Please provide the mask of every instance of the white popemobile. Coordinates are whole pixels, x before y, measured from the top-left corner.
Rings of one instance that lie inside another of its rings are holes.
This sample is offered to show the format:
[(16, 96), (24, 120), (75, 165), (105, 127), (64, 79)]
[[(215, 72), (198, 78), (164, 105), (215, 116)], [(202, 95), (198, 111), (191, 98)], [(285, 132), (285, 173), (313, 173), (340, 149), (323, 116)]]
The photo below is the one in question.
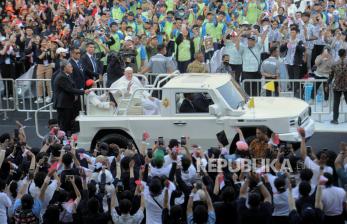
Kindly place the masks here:
[[(132, 141), (138, 148), (142, 141), (142, 136), (144, 131), (148, 132), (150, 136), (148, 142), (153, 143), (160, 137), (166, 138), (166, 144), (170, 138), (179, 138), (183, 136), (189, 136), (191, 144), (196, 144), (205, 149), (218, 144), (216, 134), (224, 130), (231, 146), (238, 140), (237, 134), (234, 127), (240, 127), (246, 138), (250, 139), (254, 136), (256, 127), (263, 126), (267, 127), (271, 133), (277, 133), (282, 142), (298, 143), (300, 139), (296, 128), (301, 127), (305, 129), (307, 138), (312, 136), (314, 131), (314, 122), (311, 118), (311, 109), (307, 103), (299, 99), (279, 97), (254, 97), (254, 108), (249, 106), (249, 98), (235, 81), (230, 79), (230, 75), (224, 74), (183, 74), (179, 75), (168, 75), (163, 81), (167, 84), (158, 83), (159, 88), (140, 88), (127, 97), (120, 97), (116, 90), (109, 90), (113, 95), (118, 106), (112, 113), (98, 113), (93, 110), (88, 110), (92, 105), (87, 104), (87, 110), (85, 114), (81, 114), (77, 119), (80, 125), (78, 145), (88, 150), (94, 148), (97, 142), (117, 143), (120, 147), (125, 147)], [(142, 101), (138, 97), (142, 91), (154, 95), (161, 100), (159, 114), (145, 115)], [(187, 95), (191, 96), (190, 104), (195, 111), (188, 113), (182, 113), (181, 107)], [(206, 107), (199, 111), (201, 107)]]

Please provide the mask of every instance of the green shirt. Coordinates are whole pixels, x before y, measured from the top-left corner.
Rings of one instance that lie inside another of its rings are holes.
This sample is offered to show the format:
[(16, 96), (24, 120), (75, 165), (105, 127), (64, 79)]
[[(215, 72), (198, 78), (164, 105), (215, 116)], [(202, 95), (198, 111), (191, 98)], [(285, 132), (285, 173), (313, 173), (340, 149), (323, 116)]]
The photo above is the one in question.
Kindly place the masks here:
[(247, 14), (246, 18), (247, 16), (247, 22), (248, 20), (249, 24), (256, 24), (257, 20), (259, 16), (259, 11), (256, 3), (249, 3), (248, 8)]
[(165, 24), (163, 28), (164, 32), (170, 37), (172, 32), (173, 27), (173, 23), (171, 22), (165, 21)]
[(214, 37), (215, 27), (214, 23), (212, 22), (206, 22), (206, 34), (212, 37)]
[(178, 61), (182, 62), (186, 61), (190, 61), (191, 59), (190, 45), (190, 41), (188, 40), (183, 40), (182, 43), (181, 43), (177, 46), (178, 50)]
[(218, 41), (222, 39), (224, 26), (226, 24), (222, 23), (218, 23), (217, 26), (214, 27), (214, 31), (212, 37), (214, 38), (214, 42), (215, 41), (219, 40)]
[(171, 11), (175, 10), (174, 9), (174, 1), (172, 0), (165, 0), (165, 4), (167, 5), (167, 9), (166, 12)]
[(144, 34), (144, 25), (142, 24), (137, 24), (137, 34), (140, 35)]
[(124, 14), (120, 8), (118, 7), (113, 7), (112, 10), (112, 18), (116, 20), (121, 21), (123, 19), (124, 15)]
[(119, 37), (118, 33), (116, 33), (111, 36), (114, 38), (115, 42), (114, 44), (110, 46), (110, 50), (112, 51), (119, 52), (121, 44), (121, 39)]

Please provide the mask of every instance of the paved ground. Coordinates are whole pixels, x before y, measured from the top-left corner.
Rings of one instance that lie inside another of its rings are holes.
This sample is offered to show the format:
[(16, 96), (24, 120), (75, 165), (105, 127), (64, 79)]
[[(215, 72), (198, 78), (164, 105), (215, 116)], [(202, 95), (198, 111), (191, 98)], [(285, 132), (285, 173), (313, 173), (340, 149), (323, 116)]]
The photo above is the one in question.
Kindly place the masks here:
[[(317, 122), (316, 124), (317, 130), (313, 137), (309, 140), (308, 145), (312, 146), (316, 150), (324, 148), (338, 150), (339, 144), (342, 140), (347, 142), (347, 123), (342, 123), (338, 125), (333, 126), (327, 121), (321, 123)], [(26, 117), (26, 113), (22, 113), (16, 112), (14, 113), (12, 112), (8, 114), (9, 119), (3, 121), (3, 114), (0, 113), (0, 134), (5, 132), (9, 132), (13, 133), (15, 126), (15, 120), (19, 120), (21, 122), (27, 127), (26, 129), (28, 144), (32, 146), (36, 146), (40, 145), (41, 140), (37, 137), (35, 129), (34, 119), (34, 115), (31, 113), (32, 119), (25, 122)], [(49, 113), (41, 113), (39, 117), (39, 127), (41, 135), (45, 134), (47, 131), (47, 121), (49, 118)]]

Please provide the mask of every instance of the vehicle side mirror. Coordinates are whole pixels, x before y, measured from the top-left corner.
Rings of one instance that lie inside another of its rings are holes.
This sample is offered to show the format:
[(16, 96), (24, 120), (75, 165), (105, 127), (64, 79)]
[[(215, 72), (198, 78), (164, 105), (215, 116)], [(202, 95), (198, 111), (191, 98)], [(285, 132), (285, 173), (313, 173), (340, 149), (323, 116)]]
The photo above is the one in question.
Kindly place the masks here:
[(212, 115), (217, 116), (217, 117), (221, 116), (222, 113), (221, 112), (220, 108), (215, 104), (211, 105), (209, 107), (209, 114)]

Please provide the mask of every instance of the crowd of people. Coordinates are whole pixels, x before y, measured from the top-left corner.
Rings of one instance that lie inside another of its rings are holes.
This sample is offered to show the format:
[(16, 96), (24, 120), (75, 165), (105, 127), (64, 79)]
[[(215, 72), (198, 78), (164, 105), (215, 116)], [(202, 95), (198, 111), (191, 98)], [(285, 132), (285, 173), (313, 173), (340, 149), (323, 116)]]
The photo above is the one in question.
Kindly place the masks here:
[[(337, 124), (340, 100), (343, 93), (347, 103), (347, 63), (346, 59), (347, 39), (346, 0), (325, 1), (316, 0), (302, 1), (263, 0), (233, 1), (226, 0), (202, 1), (169, 0), (147, 1), (123, 0), (106, 1), (64, 0), (11, 0), (0, 2), (0, 69), (2, 78), (16, 79), (35, 65), (33, 78), (53, 80), (50, 82), (38, 82), (36, 104), (54, 102), (59, 118), (49, 120), (49, 130), (41, 146), (31, 147), (26, 144), (25, 127), (18, 123), (15, 133), (3, 133), (0, 137), (0, 223), (140, 223), (163, 224), (170, 223), (246, 223), (288, 223), (313, 224), (318, 223), (343, 224), (346, 215), (347, 147), (343, 142), (339, 153), (324, 149), (315, 154), (306, 144), (304, 130), (298, 130), (302, 138), (298, 157), (290, 144), (280, 144), (275, 133), (270, 134), (266, 128), (258, 127), (255, 140), (246, 141), (238, 128), (239, 141), (229, 149), (224, 146), (201, 149), (198, 142), (180, 142), (173, 138), (166, 144), (157, 142), (152, 148), (146, 142), (137, 146), (130, 142), (125, 150), (114, 144), (99, 142), (90, 152), (78, 147), (78, 141), (73, 134), (73, 121), (81, 107), (78, 95), (91, 94), (91, 103), (103, 108), (116, 107), (115, 102), (107, 102), (88, 89), (106, 77), (106, 87), (115, 87), (125, 94), (131, 94), (143, 85), (131, 73), (171, 73), (177, 69), (182, 73), (198, 73), (215, 72), (228, 73), (238, 82), (247, 79), (301, 79), (309, 76), (324, 82), (317, 82), (311, 94), (313, 100), (322, 84), (325, 100), (329, 99), (329, 88), (333, 88), (334, 112), (332, 123)], [(222, 159), (233, 167), (247, 159), (255, 159), (256, 170), (244, 170), (232, 171), (225, 166), (215, 173), (208, 169)], [(141, 98), (148, 106), (148, 114), (158, 113), (158, 99), (144, 93)], [(4, 83), (3, 100), (13, 101), (13, 87), (7, 79)], [(250, 83), (244, 86), (249, 95), (260, 95), (258, 83)], [(264, 173), (261, 161), (266, 158), (274, 161), (275, 169)], [(295, 83), (288, 87), (301, 99), (302, 85)], [(279, 168), (288, 161), (292, 169), (285, 172)], [(276, 84), (274, 94), (279, 95), (280, 85)]]
[[(52, 0), (33, 1), (23, 0), (1, 1), (0, 16), (0, 66), (2, 78), (16, 79), (35, 65), (33, 78), (42, 79), (52, 79), (59, 74), (61, 60), (68, 59), (74, 69), (71, 76), (77, 89), (84, 89), (86, 79), (101, 80), (107, 72), (106, 88), (123, 76), (125, 67), (131, 67), (135, 73), (170, 73), (178, 69), (181, 73), (190, 72), (196, 73), (215, 72), (229, 73), (239, 82), (248, 79), (300, 79), (309, 77), (323, 81), (316, 82), (310, 96), (314, 100), (321, 85), (325, 106), (329, 97), (329, 91), (334, 93), (334, 113), (332, 123), (338, 124), (338, 112), (341, 96), (346, 94), (346, 56), (347, 41), (346, 4), (345, 0), (327, 1), (314, 0), (304, 1), (265, 0), (233, 1), (226, 0), (204, 1), (163, 0), (147, 1), (121, 0), (110, 1), (102, 0), (93, 1), (75, 0), (58, 1)], [(38, 82), (36, 103), (51, 102), (54, 90), (49, 82)], [(260, 95), (259, 81), (244, 84), (245, 91), (250, 95)], [(11, 81), (4, 81), (3, 99), (13, 100), (13, 87)], [(304, 91), (298, 82), (288, 86), (295, 96), (301, 98)], [(276, 84), (276, 89), (271, 95), (278, 95), (281, 85)]]
[[(92, 152), (78, 147), (78, 138), (74, 135), (68, 138), (65, 132), (59, 129), (58, 121), (52, 118), (48, 123), (48, 131), (40, 147), (30, 147), (26, 142), (25, 126), (18, 122), (15, 133), (3, 133), (0, 137), (0, 215), (1, 223), (29, 224), (44, 223), (92, 223), (136, 224), (142, 223), (161, 224), (178, 223), (199, 224), (228, 223), (249, 224), (253, 223), (262, 224), (276, 223), (307, 224), (327, 223), (344, 224), (346, 218), (347, 144), (342, 142), (338, 154), (331, 150), (323, 149), (316, 153), (306, 143), (305, 130), (299, 127), (298, 132), (302, 139), (299, 152), (295, 153), (292, 144), (280, 144), (277, 133), (270, 134), (266, 128), (258, 126), (254, 140), (245, 140), (241, 129), (235, 128), (239, 138), (235, 145), (229, 148), (216, 141), (217, 147), (203, 149), (188, 137), (184, 139), (159, 139), (151, 148), (148, 141), (149, 133), (143, 132), (143, 142), (136, 147), (131, 141), (125, 149), (113, 143), (98, 142)], [(268, 159), (274, 165), (268, 170), (264, 159)], [(246, 169), (246, 159), (251, 168)], [(224, 162), (229, 165), (220, 166)]]

